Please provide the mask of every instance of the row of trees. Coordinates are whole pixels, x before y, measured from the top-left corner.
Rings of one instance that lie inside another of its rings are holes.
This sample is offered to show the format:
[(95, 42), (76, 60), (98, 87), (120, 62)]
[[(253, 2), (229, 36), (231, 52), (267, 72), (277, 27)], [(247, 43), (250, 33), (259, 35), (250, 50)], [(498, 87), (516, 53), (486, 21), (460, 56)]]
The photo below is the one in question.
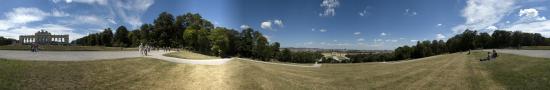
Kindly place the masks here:
[(323, 58), (323, 55), (319, 52), (292, 52), (288, 49), (286, 48), (282, 50), (279, 56), (278, 60), (284, 62), (304, 63), (313, 63), (319, 61), (319, 59)]
[[(101, 46), (107, 46), (126, 47), (140, 45), (137, 43), (132, 43), (133, 40), (136, 40), (134, 39), (130, 39), (130, 37), (134, 37), (130, 35), (129, 36), (129, 32), (126, 27), (122, 26), (118, 27), (114, 35), (112, 31), (110, 28), (104, 29), (104, 31), (102, 32), (91, 34), (75, 40), (70, 43), (82, 45)], [(133, 31), (131, 34), (133, 35), (134, 33)]]
[(419, 58), (442, 54), (446, 53), (450, 53), (466, 51), (476, 49), (508, 48), (519, 48), (522, 46), (537, 46), (548, 45), (550, 44), (547, 39), (538, 33), (526, 33), (519, 31), (512, 31), (496, 30), (491, 34), (484, 32), (479, 33), (476, 31), (466, 30), (462, 33), (454, 36), (450, 38), (446, 42), (442, 40), (422, 41), (418, 41), (416, 45), (412, 46), (407, 46), (407, 45), (396, 48), (393, 53), (372, 54), (346, 55), (350, 58), (352, 63), (363, 62), (391, 61)]
[(17, 40), (9, 38), (5, 38), (1, 36), (0, 37), (0, 46), (3, 45), (7, 45), (11, 44), (15, 41)]
[(285, 62), (310, 63), (313, 60), (305, 59), (305, 57), (317, 59), (321, 57), (312, 57), (311, 53), (303, 52), (290, 52), (280, 53), (280, 44), (277, 42), (269, 43), (267, 38), (261, 33), (250, 28), (243, 29), (241, 32), (235, 30), (222, 27), (216, 27), (208, 21), (204, 19), (198, 14), (189, 13), (177, 16), (174, 18), (170, 13), (164, 12), (155, 19), (153, 24), (144, 24), (137, 30), (128, 31), (123, 25), (119, 27), (114, 34), (109, 28), (105, 29), (103, 32), (95, 33), (73, 41), (74, 44), (83, 45), (108, 46), (129, 47), (135, 47), (140, 45), (141, 43), (150, 45), (154, 47), (167, 48), (184, 48), (198, 53), (223, 57), (227, 57), (236, 56), (255, 59), (265, 61), (277, 60)]

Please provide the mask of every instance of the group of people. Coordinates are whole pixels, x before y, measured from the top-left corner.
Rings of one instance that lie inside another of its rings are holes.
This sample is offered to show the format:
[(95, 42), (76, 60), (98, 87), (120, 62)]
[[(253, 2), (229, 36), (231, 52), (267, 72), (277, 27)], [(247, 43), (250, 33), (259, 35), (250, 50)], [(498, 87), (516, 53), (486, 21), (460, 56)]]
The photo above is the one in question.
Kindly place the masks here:
[(484, 61), (496, 59), (494, 58), (498, 57), (498, 55), (496, 51), (497, 50), (492, 50), (492, 52), (488, 52), (488, 54), (486, 58), (485, 59), (481, 59), (480, 61)]
[(139, 52), (143, 55), (148, 56), (148, 52), (150, 52), (152, 47), (146, 44), (144, 45), (142, 42), (139, 46)]
[(31, 46), (31, 52), (38, 52), (39, 47), (38, 49), (38, 47), (39, 45), (35, 43), (33, 43), (29, 46)]

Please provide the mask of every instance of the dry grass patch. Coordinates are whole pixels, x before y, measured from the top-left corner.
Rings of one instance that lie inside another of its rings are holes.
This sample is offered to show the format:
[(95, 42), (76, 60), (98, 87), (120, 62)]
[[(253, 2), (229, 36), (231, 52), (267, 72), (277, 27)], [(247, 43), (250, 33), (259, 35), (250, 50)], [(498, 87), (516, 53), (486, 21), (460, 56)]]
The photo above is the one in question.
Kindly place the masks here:
[(381, 63), (377, 62), (352, 64), (324, 64), (319, 68), (310, 68), (261, 63), (242, 60), (233, 60), (221, 65), (203, 65), (177, 64), (149, 58), (133, 58), (113, 60), (76, 62), (47, 62), (0, 60), (0, 89), (42, 89), (46, 88), (57, 89), (171, 89), (177, 90), (186, 89), (194, 90), (199, 89), (221, 89), (244, 90), (274, 89), (281, 90), (326, 89), (330, 90), (339, 89), (393, 89), (427, 89), (431, 90), (450, 89), (466, 89), (483, 90), (506, 89), (545, 89), (549, 86), (548, 81), (548, 69), (550, 60), (517, 56), (510, 56), (505, 54), (493, 62), (479, 62), (480, 52), (475, 52), (471, 55), (461, 53), (449, 54), (403, 62)]
[(220, 59), (219, 57), (211, 56), (206, 55), (192, 52), (187, 50), (182, 50), (182, 51), (167, 53), (168, 54), (164, 54), (164, 56), (173, 57), (187, 59), (201, 60), (216, 59)]

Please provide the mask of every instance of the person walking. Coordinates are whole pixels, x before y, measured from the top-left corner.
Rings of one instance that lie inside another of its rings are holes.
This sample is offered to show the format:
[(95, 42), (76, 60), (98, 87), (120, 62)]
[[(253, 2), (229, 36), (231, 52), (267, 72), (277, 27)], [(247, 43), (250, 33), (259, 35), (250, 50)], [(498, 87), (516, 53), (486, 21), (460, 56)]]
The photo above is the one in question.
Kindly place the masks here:
[(149, 44), (148, 46), (146, 43), (144, 52), (145, 56), (148, 56), (149, 48), (150, 50)]
[(144, 55), (144, 50), (143, 43), (140, 43), (139, 47), (138, 45), (138, 50), (141, 55)]

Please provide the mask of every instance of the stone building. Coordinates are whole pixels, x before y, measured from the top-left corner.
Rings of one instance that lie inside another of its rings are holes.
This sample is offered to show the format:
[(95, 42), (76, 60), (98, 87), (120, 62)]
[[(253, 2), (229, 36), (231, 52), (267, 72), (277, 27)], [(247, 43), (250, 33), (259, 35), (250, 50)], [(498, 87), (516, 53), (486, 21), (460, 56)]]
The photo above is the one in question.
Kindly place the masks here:
[(69, 35), (53, 35), (49, 32), (44, 30), (41, 30), (37, 32), (36, 31), (35, 35), (23, 35), (19, 36), (19, 43), (24, 44), (28, 44), (35, 43), (45, 45), (56, 45), (65, 44), (69, 44)]

